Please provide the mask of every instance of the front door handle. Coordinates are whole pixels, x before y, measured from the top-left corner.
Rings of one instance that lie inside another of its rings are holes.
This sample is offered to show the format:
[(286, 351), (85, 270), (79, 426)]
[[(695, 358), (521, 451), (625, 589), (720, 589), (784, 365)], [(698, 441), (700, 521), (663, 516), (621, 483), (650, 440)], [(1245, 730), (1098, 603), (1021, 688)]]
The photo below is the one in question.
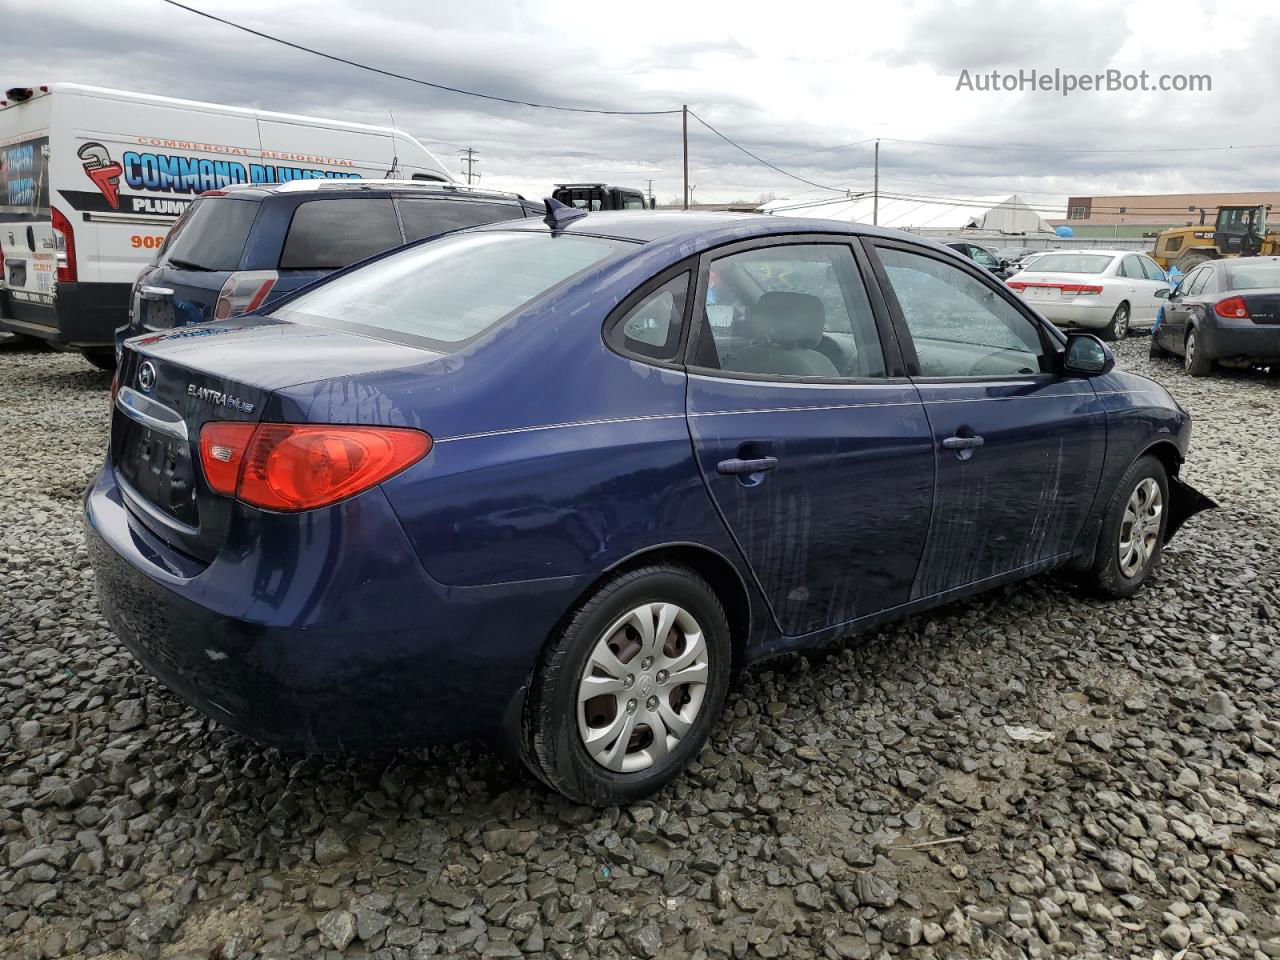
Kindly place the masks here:
[(753, 459), (732, 458), (721, 461), (716, 465), (718, 473), (728, 475), (739, 475), (752, 474), (772, 470), (777, 467), (778, 461), (776, 457), (769, 456)]
[(951, 450), (963, 450), (977, 448), (984, 445), (984, 438), (980, 436), (952, 436), (942, 440), (941, 444), (943, 448)]

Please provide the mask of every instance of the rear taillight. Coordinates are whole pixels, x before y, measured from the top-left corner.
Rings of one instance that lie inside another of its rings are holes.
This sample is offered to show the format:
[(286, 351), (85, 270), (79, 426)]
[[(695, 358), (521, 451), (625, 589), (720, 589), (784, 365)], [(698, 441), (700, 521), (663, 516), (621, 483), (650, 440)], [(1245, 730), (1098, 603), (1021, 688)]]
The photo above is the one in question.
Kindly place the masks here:
[(1062, 284), (1061, 288), (1063, 295), (1069, 296), (1084, 295), (1100, 295), (1103, 291), (1102, 286), (1093, 285), (1071, 284)]
[(278, 279), (278, 273), (274, 271), (243, 271), (230, 274), (218, 296), (214, 311), (214, 320), (223, 320), (241, 314), (253, 312), (263, 305)]
[(69, 220), (56, 208), (51, 208), (51, 225), (54, 235), (57, 267), (56, 278), (58, 282), (68, 283), (77, 282), (77, 273), (74, 230)]
[(1026, 290), (1027, 284), (1023, 282), (1009, 282), (1007, 285), (1012, 289), (1020, 292)]
[(207, 482), (214, 491), (269, 510), (298, 511), (325, 506), (356, 495), (392, 477), (428, 454), (433, 444), (430, 435), (414, 429), (333, 425), (259, 424), (217, 422), (206, 424), (200, 434), (200, 458)]
[(1250, 319), (1250, 314), (1243, 298), (1237, 296), (1225, 299), (1215, 304), (1214, 311), (1219, 316), (1231, 319)]

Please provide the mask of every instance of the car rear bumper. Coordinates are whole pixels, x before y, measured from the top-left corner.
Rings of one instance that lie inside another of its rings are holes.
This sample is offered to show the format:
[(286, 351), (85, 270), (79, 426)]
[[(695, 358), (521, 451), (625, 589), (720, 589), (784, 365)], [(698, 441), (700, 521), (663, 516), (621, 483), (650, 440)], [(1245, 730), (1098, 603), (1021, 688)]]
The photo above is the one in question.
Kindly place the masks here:
[(1235, 359), (1257, 361), (1280, 361), (1280, 325), (1244, 323), (1234, 324), (1207, 324), (1199, 329), (1201, 343), (1199, 347), (1214, 359)]
[(207, 565), (179, 553), (152, 534), (126, 506), (108, 465), (88, 488), (85, 500), (86, 537), (101, 609), (120, 640), (153, 676), (208, 716), (253, 740), (299, 752), (364, 751), (509, 733), (537, 654), (579, 586), (559, 579), (459, 589), (438, 585), (424, 572), (380, 489), (335, 506), (317, 528), (299, 536), (299, 515), (258, 514), (260, 543), (289, 544), (289, 555), (236, 542)]
[(1044, 317), (1059, 326), (1093, 328), (1106, 328), (1115, 312), (1115, 307), (1093, 304), (1079, 304), (1071, 302), (1032, 299), (1026, 301)]
[(31, 302), (18, 299), (11, 291), (6, 294), (6, 307), (0, 311), (0, 329), (44, 339), (56, 345), (77, 348), (109, 347), (113, 345), (115, 329), (127, 322), (130, 285), (115, 283), (72, 283), (59, 282), (53, 304)]

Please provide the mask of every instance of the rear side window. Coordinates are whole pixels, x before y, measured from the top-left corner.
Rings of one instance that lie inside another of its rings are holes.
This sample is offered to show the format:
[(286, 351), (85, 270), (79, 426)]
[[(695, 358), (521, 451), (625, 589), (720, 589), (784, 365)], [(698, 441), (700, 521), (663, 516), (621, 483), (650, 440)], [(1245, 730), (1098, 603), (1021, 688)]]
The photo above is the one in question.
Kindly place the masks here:
[(280, 262), (281, 269), (328, 270), (337, 269), (399, 245), (403, 242), (392, 202), (389, 198), (316, 199), (302, 203), (295, 210), (284, 244)]
[(1167, 282), (1167, 277), (1164, 271), (1153, 261), (1145, 257), (1140, 257), (1139, 261), (1145, 272), (1147, 279), (1160, 282)]
[(215, 271), (238, 270), (251, 227), (260, 209), (259, 202), (225, 197), (203, 197), (196, 199), (170, 232), (161, 250), (160, 259), (181, 268)]
[(473, 226), (507, 220), (523, 218), (523, 208), (517, 205), (475, 202), (464, 200), (418, 198), (405, 198), (398, 201), (400, 213), (406, 240), (411, 241), (435, 236), (455, 230)]
[(473, 338), (539, 296), (631, 244), (603, 238), (508, 231), (485, 231), (447, 236), (427, 244), (402, 250), (324, 283), (273, 311), (273, 315), (285, 320), (368, 333), (385, 338), (446, 350)]
[(686, 271), (659, 287), (612, 324), (607, 335), (608, 344), (618, 352), (655, 360), (673, 360), (679, 351), (690, 273)]

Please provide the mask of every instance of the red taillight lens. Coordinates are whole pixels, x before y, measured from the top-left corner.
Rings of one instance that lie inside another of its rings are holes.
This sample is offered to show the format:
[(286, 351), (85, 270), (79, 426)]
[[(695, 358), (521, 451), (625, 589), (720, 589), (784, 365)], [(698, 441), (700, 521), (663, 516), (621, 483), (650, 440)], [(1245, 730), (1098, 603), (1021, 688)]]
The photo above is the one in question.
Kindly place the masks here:
[(260, 307), (266, 300), (278, 279), (278, 273), (274, 271), (245, 271), (232, 273), (223, 285), (215, 305), (214, 320), (223, 320), (241, 314), (252, 312)]
[(432, 440), (428, 434), (413, 429), (327, 425), (212, 423), (201, 429), (200, 448), (202, 464), (211, 489), (255, 506), (278, 511), (299, 511), (328, 505), (364, 491), (384, 481), (424, 457), (431, 450)]
[(1012, 289), (1020, 292), (1026, 289), (1027, 284), (1023, 282), (1011, 282), (1007, 285)]
[(1070, 284), (1062, 284), (1061, 287), (1062, 294), (1066, 296), (1087, 295), (1100, 295), (1104, 289), (1100, 286), (1092, 285)]
[(215, 422), (204, 425), (200, 434), (200, 457), (206, 480), (211, 488), (217, 493), (235, 497), (246, 451), (257, 425), (252, 423)]
[(1243, 298), (1237, 296), (1225, 299), (1217, 303), (1214, 308), (1216, 314), (1222, 317), (1232, 319), (1247, 319), (1251, 317)]
[(77, 281), (77, 272), (74, 231), (69, 219), (56, 208), (51, 208), (51, 226), (54, 233), (57, 268), (56, 269), (56, 281), (69, 283)]

